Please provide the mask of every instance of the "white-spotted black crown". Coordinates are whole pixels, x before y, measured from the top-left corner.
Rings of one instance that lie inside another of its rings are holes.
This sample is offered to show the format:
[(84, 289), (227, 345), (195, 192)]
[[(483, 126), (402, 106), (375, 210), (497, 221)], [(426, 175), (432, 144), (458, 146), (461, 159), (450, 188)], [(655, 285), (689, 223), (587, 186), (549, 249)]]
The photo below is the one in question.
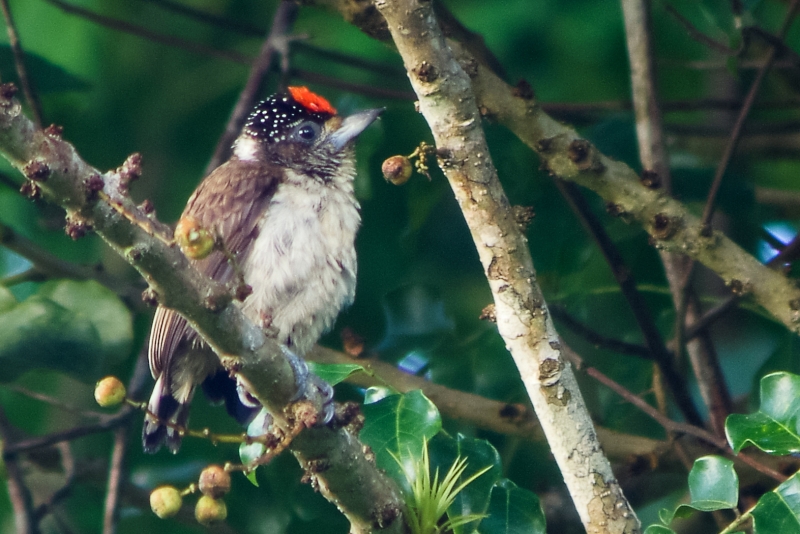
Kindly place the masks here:
[(323, 98), (313, 93), (304, 87), (289, 87), (289, 93), (278, 93), (264, 100), (257, 105), (248, 117), (243, 130), (249, 136), (271, 142), (278, 142), (285, 139), (288, 132), (303, 121), (309, 120), (322, 124), (336, 113), (335, 109)]

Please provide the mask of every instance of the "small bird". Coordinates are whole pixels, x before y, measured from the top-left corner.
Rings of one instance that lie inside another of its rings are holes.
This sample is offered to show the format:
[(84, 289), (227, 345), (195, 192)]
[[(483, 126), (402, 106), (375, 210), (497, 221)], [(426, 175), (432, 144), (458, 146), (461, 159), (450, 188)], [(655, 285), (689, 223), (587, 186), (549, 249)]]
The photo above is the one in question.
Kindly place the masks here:
[[(304, 355), (333, 324), (340, 310), (353, 302), (356, 283), (356, 255), (354, 240), (360, 224), (359, 205), (354, 195), (355, 157), (352, 141), (379, 116), (383, 109), (371, 109), (342, 118), (327, 100), (304, 87), (289, 87), (287, 93), (277, 93), (256, 105), (235, 142), (231, 158), (208, 175), (191, 196), (181, 218), (211, 232), (222, 244), (224, 251), (215, 248), (206, 258), (191, 260), (195, 267), (220, 283), (232, 282), (239, 275), (253, 290), (240, 304), (244, 314), (296, 355)], [(142, 441), (146, 452), (154, 453), (164, 444), (175, 453), (182, 443), (178, 430), (162, 423), (185, 427), (190, 403), (197, 385), (230, 379), (221, 372), (220, 362), (186, 321), (172, 309), (157, 307), (149, 343), (149, 366), (156, 383), (148, 405), (149, 414), (145, 418)]]

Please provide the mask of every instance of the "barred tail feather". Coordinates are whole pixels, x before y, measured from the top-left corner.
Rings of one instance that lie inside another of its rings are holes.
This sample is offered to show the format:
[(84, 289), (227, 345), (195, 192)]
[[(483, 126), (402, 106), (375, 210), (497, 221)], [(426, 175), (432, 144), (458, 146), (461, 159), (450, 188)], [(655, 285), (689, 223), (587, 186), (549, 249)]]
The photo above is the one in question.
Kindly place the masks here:
[[(168, 427), (164, 422), (184, 428), (188, 420), (190, 396), (185, 404), (175, 399), (166, 386), (168, 380), (163, 373), (157, 381), (148, 404), (148, 413), (145, 417), (142, 434), (143, 448), (146, 453), (154, 454), (165, 444), (172, 453), (176, 453), (180, 447), (182, 438), (178, 430)], [(155, 414), (157, 419), (151, 415)]]

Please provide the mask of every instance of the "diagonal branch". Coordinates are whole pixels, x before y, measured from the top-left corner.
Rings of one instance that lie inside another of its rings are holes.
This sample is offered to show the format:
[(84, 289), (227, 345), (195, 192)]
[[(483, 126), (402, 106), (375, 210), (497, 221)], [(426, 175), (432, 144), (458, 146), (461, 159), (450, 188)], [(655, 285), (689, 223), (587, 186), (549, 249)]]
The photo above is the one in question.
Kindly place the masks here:
[[(67, 212), (67, 226), (70, 234), (77, 237), (92, 227), (117, 252), (142, 274), (160, 303), (180, 312), (220, 357), (223, 364), (243, 381), (263, 405), (273, 413), (278, 421), (292, 416), (293, 401), (300, 398), (320, 412), (326, 400), (314, 380), (307, 380), (307, 369), (302, 360), (284, 350), (247, 319), (233, 302), (229, 289), (201, 275), (172, 243), (163, 225), (140, 210), (127, 195), (127, 183), (140, 172), (138, 156), (131, 156), (120, 169), (102, 174), (84, 162), (72, 147), (52, 130), (40, 131), (22, 113), (12, 84), (0, 85), (0, 152), (30, 180), (26, 182), (28, 192), (62, 206)], [(370, 532), (402, 532), (404, 505), (397, 487), (366, 458), (361, 444), (347, 429), (328, 426), (315, 426), (302, 433), (292, 444), (292, 449), (305, 468), (309, 469), (309, 459), (328, 460), (337, 467), (321, 473), (309, 471), (327, 499), (335, 502), (351, 523), (351, 532), (358, 534)]]
[(588, 531), (640, 532), (639, 522), (624, 495), (598, 442), (596, 433), (571, 369), (562, 359), (559, 340), (539, 287), (535, 282), (535, 272), (526, 241), (517, 225), (508, 201), (498, 179), (480, 123), (480, 116), (468, 76), (456, 60), (438, 25), (430, 2), (414, 0), (379, 0), (375, 5), (385, 18), (419, 100), (419, 110), (428, 122), (436, 142), (439, 165), (450, 183), (472, 235), (494, 297), (498, 329), (511, 353), (581, 519)]

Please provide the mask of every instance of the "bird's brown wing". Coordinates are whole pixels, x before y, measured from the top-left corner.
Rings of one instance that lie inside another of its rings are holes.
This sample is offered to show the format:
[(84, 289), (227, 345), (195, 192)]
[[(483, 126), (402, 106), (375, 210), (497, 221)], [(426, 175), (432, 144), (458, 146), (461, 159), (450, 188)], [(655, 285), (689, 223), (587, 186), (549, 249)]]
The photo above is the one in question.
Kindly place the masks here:
[[(277, 175), (274, 168), (269, 165), (245, 162), (234, 158), (215, 170), (202, 182), (189, 200), (182, 216), (191, 216), (203, 227), (221, 238), (227, 249), (235, 258), (241, 259), (245, 258), (258, 232), (258, 222), (274, 193), (277, 182)], [(192, 341), (196, 334), (182, 317), (172, 310), (159, 307), (155, 316), (149, 346), (149, 361), (152, 374), (157, 377), (170, 367), (172, 356), (182, 342)], [(214, 251), (203, 260), (191, 260), (197, 269), (219, 282), (227, 283), (234, 277), (234, 269), (221, 251)]]

